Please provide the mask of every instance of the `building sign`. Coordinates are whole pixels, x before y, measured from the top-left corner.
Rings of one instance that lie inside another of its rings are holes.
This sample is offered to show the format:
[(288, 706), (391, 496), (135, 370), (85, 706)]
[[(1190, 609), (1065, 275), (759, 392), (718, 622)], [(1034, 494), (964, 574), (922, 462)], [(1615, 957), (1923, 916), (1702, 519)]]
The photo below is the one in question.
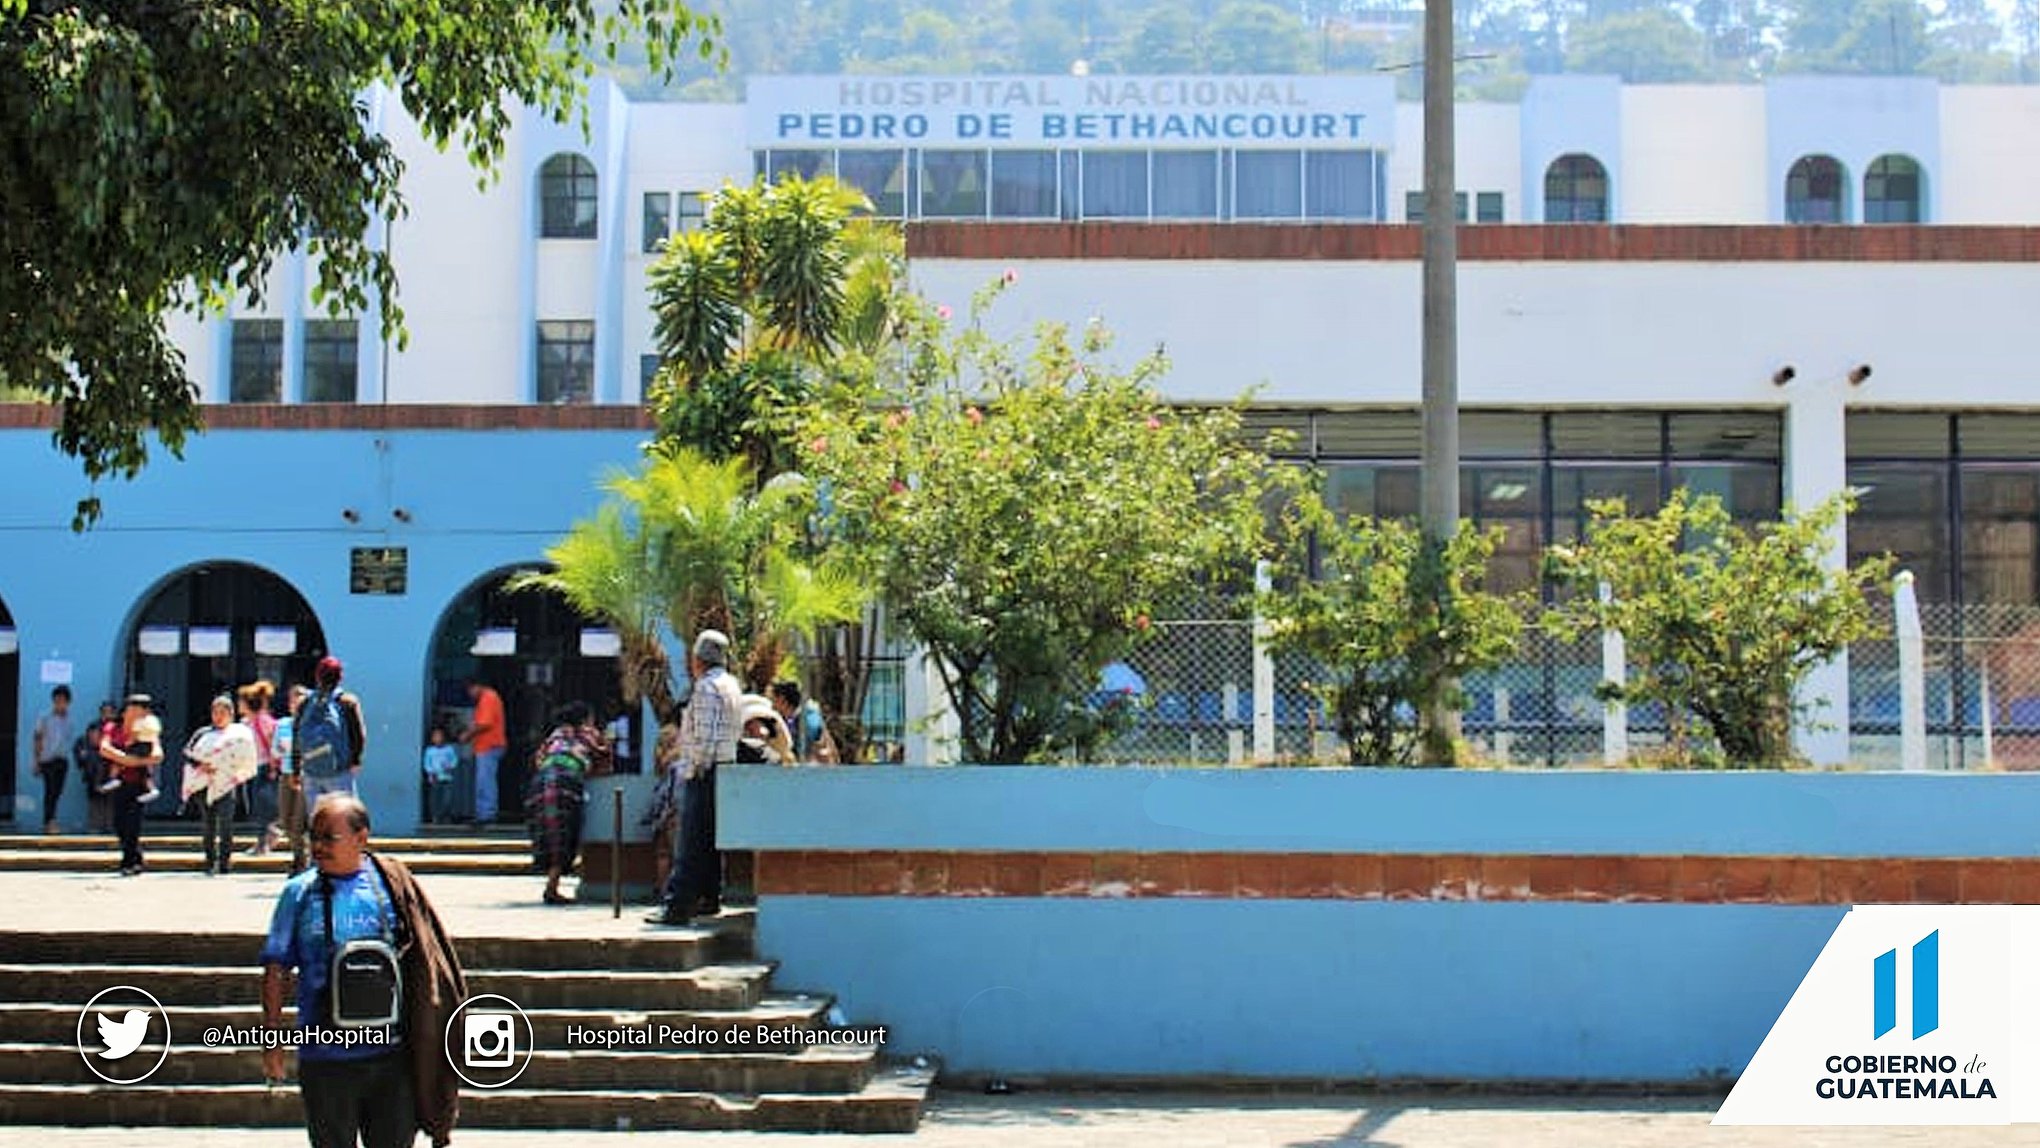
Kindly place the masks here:
[(1394, 138), (1394, 81), (1391, 77), (1210, 76), (1144, 77), (1100, 76), (929, 77), (755, 77), (748, 82), (746, 108), (749, 143), (754, 148), (873, 148), (908, 147), (1067, 148), (1110, 146), (1157, 149), (1262, 148), (1390, 148)]
[(402, 595), (406, 593), (408, 568), (408, 549), (403, 547), (371, 548), (351, 548), (350, 577), (350, 593), (366, 595)]

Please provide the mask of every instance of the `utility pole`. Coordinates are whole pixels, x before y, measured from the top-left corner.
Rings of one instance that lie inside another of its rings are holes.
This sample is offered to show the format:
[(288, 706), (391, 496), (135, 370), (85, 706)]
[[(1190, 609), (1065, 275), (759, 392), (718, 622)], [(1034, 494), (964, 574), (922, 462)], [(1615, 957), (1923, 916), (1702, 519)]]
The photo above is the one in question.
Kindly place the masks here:
[[(1459, 468), (1456, 321), (1456, 234), (1453, 0), (1426, 0), (1424, 40), (1424, 213), (1423, 239), (1421, 527), (1440, 595), (1444, 592), (1442, 552), (1458, 528)], [(1426, 729), (1456, 739), (1459, 716), (1443, 700), (1432, 702), (1423, 718)]]

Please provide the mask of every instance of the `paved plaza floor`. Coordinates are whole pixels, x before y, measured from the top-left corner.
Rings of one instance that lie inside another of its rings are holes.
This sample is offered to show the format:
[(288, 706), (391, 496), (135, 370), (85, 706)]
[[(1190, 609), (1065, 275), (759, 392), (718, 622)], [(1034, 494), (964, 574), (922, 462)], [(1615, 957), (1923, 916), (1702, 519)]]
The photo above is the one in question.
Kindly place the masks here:
[[(2040, 1128), (1718, 1129), (1709, 1126), (1714, 1100), (1487, 1096), (1392, 1097), (1226, 1094), (1021, 1093), (997, 1097), (938, 1091), (916, 1136), (871, 1139), (768, 1133), (471, 1131), (455, 1138), (460, 1148), (560, 1148), (571, 1143), (655, 1148), (824, 1148), (841, 1140), (929, 1148), (1076, 1148), (1153, 1144), (1159, 1148), (1759, 1148), (1974, 1148), (2040, 1145)], [(8, 906), (7, 930), (127, 930), (141, 932), (259, 931), (266, 926), (279, 880), (275, 875), (150, 874), (140, 877), (0, 871), (0, 903)], [(627, 905), (619, 921), (603, 906), (546, 907), (538, 902), (538, 877), (435, 876), (421, 879), (455, 936), (630, 937), (657, 930), (642, 923), (643, 909)], [(0, 1127), (0, 1148), (263, 1148), (306, 1143), (302, 1134), (287, 1130), (89, 1129)]]

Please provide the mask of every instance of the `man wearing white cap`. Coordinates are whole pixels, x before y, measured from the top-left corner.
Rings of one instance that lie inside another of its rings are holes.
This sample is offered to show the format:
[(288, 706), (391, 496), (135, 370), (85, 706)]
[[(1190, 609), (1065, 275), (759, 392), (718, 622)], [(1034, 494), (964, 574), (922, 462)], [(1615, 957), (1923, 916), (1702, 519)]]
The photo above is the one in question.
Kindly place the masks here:
[(723, 633), (708, 628), (697, 636), (688, 665), (693, 685), (680, 728), (680, 756), (676, 765), (684, 786), (673, 868), (663, 891), (663, 909), (647, 919), (654, 924), (685, 925), (694, 917), (719, 913), (722, 882), (722, 855), (715, 847), (715, 766), (735, 761), (740, 729), (741, 687), (727, 669), (730, 641)]

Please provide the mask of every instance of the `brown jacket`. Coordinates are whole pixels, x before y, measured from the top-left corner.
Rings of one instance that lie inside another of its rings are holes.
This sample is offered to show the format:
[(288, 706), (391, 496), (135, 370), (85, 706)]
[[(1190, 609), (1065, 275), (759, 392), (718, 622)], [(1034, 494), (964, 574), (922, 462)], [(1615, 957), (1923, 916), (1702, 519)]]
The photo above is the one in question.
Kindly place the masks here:
[(453, 942), (408, 868), (393, 856), (369, 854), (383, 878), (405, 934), (400, 957), (404, 982), (404, 1028), (412, 1062), (417, 1120), (436, 1148), (449, 1144), (457, 1121), (459, 1078), (447, 1059), (445, 1032), (449, 1019), (467, 997), (465, 980)]

